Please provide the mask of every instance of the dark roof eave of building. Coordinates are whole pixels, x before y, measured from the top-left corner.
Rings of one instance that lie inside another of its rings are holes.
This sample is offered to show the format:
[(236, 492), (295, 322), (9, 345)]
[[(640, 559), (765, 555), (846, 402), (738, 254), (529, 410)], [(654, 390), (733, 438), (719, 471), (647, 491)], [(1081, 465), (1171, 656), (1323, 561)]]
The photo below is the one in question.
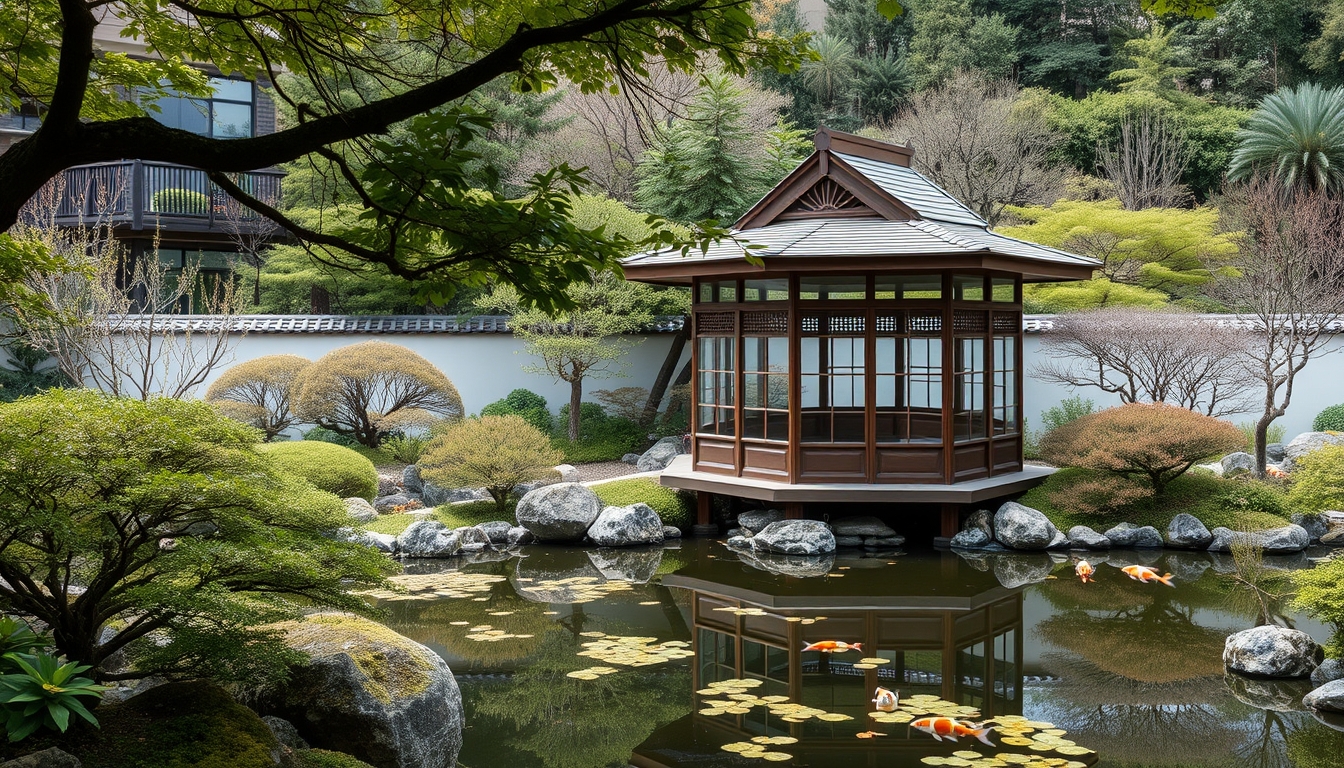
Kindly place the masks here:
[(670, 285), (689, 285), (694, 277), (753, 276), (793, 272), (804, 273), (876, 271), (886, 270), (912, 272), (969, 269), (1005, 272), (1020, 275), (1028, 282), (1049, 282), (1090, 279), (1096, 265), (1049, 262), (1001, 254), (988, 250), (956, 253), (869, 255), (834, 257), (766, 257), (758, 264), (752, 264), (741, 258), (697, 259), (652, 264), (626, 263), (623, 267), (626, 278), (637, 281)]

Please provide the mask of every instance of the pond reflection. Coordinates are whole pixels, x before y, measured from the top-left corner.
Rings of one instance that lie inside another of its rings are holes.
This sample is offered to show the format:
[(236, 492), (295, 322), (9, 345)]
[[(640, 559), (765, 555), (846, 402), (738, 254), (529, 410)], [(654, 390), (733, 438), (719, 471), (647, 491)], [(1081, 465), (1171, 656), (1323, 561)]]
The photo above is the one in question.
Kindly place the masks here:
[[(902, 703), (975, 708), (974, 720), (1021, 717), (1099, 754), (1099, 766), (1262, 766), (1312, 768), (1344, 764), (1344, 724), (1325, 722), (1300, 709), (1308, 683), (1253, 680), (1224, 674), (1221, 657), (1225, 635), (1267, 620), (1289, 622), (1323, 640), (1326, 629), (1236, 584), (1231, 560), (1199, 553), (1113, 552), (1093, 559), (1096, 582), (1082, 584), (1067, 557), (1040, 554), (923, 552), (843, 553), (822, 558), (759, 558), (707, 541), (687, 541), (677, 548), (616, 551), (532, 546), (506, 558), (411, 563), (407, 571), (424, 578), (411, 592), (381, 595), (389, 625), (443, 654), (460, 680), (468, 722), (460, 764), (472, 768), (533, 765), (554, 768), (747, 765), (773, 759), (800, 766), (994, 765), (986, 757), (1013, 750), (1023, 757), (1095, 762), (1097, 756), (1061, 754), (1025, 744), (1003, 746), (1004, 732), (993, 733), (994, 750), (967, 737), (952, 745), (908, 729), (909, 711), (874, 720), (873, 692), (879, 686), (900, 692)], [(1176, 589), (1131, 581), (1118, 569), (1136, 562), (1175, 574)], [(785, 757), (723, 751), (726, 745), (752, 745), (752, 738), (796, 740), (767, 747)], [(830, 640), (860, 644), (859, 652), (803, 652), (806, 644)], [(1286, 571), (1309, 564), (1304, 558), (1266, 559), (1265, 568)]]

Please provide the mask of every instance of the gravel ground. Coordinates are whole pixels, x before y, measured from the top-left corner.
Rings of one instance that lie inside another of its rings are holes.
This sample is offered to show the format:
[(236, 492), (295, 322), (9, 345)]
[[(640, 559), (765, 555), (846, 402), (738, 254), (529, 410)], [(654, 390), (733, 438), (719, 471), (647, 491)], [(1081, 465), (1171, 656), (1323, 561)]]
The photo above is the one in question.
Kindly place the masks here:
[(577, 465), (580, 482), (588, 482), (609, 479), (637, 473), (638, 469), (633, 465), (618, 461), (610, 461)]

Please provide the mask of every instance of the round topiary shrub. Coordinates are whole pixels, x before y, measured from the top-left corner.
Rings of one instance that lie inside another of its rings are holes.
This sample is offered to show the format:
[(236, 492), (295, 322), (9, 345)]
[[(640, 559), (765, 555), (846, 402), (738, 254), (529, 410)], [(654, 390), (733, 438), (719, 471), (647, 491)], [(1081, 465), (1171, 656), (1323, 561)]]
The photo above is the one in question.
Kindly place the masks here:
[(420, 461), (423, 477), (446, 487), (484, 487), (492, 496), (498, 509), (503, 509), (510, 493), (517, 485), (555, 475), (554, 467), (564, 458), (560, 452), (552, 448), (549, 438), (518, 415), (489, 415), (474, 419), (468, 419), (450, 426), (430, 443)]
[(305, 440), (305, 441), (271, 443), (260, 446), (283, 471), (306, 480), (314, 486), (342, 498), (357, 497), (372, 500), (377, 494), (379, 477), (372, 461), (349, 448), (326, 442)]
[(224, 372), (208, 389), (205, 399), (220, 409), (225, 415), (261, 429), (268, 443), (295, 422), (292, 406), (294, 382), (303, 369), (310, 365), (310, 361), (297, 355), (282, 354), (261, 357), (235, 365)]
[(1312, 425), (1312, 430), (1318, 432), (1344, 432), (1344, 404), (1337, 404), (1325, 408), (1315, 416)]

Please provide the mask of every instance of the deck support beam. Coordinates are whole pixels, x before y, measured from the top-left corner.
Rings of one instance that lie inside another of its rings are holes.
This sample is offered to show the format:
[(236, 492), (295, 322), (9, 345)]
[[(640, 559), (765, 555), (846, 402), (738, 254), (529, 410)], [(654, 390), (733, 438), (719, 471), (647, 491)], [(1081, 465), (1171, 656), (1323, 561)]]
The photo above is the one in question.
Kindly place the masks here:
[(714, 536), (718, 535), (718, 525), (713, 521), (712, 517), (714, 494), (703, 490), (696, 493), (697, 504), (696, 521), (692, 528), (692, 534), (697, 537)]
[(954, 503), (943, 503), (941, 506), (941, 515), (940, 538), (952, 539), (960, 530), (960, 517), (961, 505)]
[(803, 516), (803, 502), (785, 502), (784, 509), (785, 519), (801, 519)]

